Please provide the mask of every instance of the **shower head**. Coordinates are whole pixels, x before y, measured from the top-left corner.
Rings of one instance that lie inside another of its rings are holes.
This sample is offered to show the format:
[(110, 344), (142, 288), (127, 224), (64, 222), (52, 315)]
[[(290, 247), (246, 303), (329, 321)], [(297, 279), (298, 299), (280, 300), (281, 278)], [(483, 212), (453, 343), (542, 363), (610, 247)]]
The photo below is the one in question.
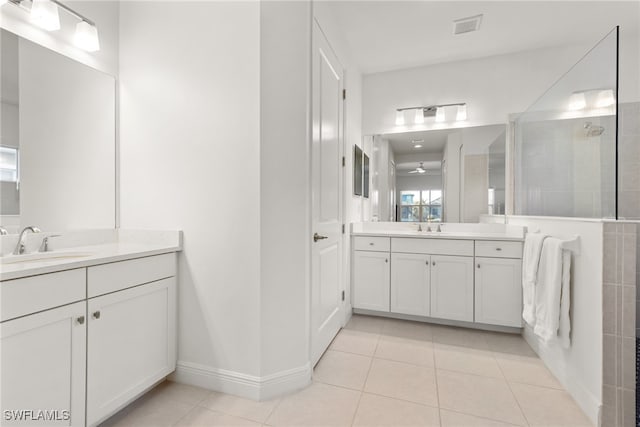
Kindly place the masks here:
[(595, 126), (590, 122), (585, 122), (584, 127), (586, 134), (587, 137), (594, 137), (602, 135), (605, 129), (603, 126)]

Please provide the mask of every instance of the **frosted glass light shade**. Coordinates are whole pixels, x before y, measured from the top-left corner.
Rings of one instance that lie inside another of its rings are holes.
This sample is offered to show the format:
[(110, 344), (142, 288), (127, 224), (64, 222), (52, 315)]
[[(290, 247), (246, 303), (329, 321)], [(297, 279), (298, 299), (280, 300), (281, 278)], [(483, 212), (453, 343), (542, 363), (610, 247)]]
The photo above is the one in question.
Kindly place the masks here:
[(463, 121), (467, 120), (467, 109), (466, 105), (459, 105), (457, 108), (456, 122), (457, 121)]
[(57, 5), (49, 0), (33, 0), (30, 15), (31, 22), (40, 27), (48, 31), (55, 31), (60, 29), (60, 23), (58, 9)]
[(444, 107), (438, 107), (436, 111), (435, 121), (438, 122), (444, 122), (445, 120), (445, 112)]
[(423, 109), (421, 108), (419, 109), (417, 109), (415, 113), (414, 123), (417, 124), (423, 124), (424, 122), (424, 116)]
[(581, 92), (582, 93), (574, 93), (570, 96), (569, 103), (569, 109), (574, 111), (583, 109), (586, 107), (586, 103), (585, 94)]
[(404, 115), (404, 111), (396, 111), (396, 117), (395, 124), (399, 126), (401, 126), (405, 124)]
[(596, 105), (599, 109), (600, 108), (608, 107), (615, 104), (615, 98), (612, 90), (610, 89), (599, 91)]
[(76, 30), (75, 33), (74, 42), (76, 46), (88, 52), (94, 52), (100, 50), (99, 40), (98, 36), (98, 32), (96, 26), (90, 24), (84, 21), (80, 21), (76, 26)]

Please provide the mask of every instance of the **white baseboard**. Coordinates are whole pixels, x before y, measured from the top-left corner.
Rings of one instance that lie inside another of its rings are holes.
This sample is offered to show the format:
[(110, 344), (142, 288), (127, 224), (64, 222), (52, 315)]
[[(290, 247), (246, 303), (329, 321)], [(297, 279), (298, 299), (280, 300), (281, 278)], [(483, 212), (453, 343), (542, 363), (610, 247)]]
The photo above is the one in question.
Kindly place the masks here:
[(303, 366), (261, 377), (210, 367), (189, 362), (178, 361), (176, 370), (170, 379), (177, 382), (247, 398), (258, 401), (265, 400), (299, 390), (310, 384), (311, 380), (311, 368), (309, 363)]

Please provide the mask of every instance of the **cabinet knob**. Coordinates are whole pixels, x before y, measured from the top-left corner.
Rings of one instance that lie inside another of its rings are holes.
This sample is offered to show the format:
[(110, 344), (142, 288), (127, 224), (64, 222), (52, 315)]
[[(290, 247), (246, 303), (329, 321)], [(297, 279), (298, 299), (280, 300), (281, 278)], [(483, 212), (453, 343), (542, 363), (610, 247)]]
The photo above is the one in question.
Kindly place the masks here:
[(388, 259), (385, 259), (385, 263), (388, 263)]
[(496, 250), (497, 251), (502, 251), (502, 248), (501, 247), (497, 247)]
[(96, 319), (100, 319), (101, 315), (101, 312), (99, 311), (95, 311), (93, 314), (93, 318)]
[(84, 325), (85, 320), (85, 316), (79, 316), (76, 320), (78, 324), (82, 325), (83, 323)]
[(480, 269), (481, 265), (480, 267), (480, 264), (477, 264), (477, 268)]
[(435, 266), (436, 264), (435, 260), (434, 262), (433, 260), (432, 265)]

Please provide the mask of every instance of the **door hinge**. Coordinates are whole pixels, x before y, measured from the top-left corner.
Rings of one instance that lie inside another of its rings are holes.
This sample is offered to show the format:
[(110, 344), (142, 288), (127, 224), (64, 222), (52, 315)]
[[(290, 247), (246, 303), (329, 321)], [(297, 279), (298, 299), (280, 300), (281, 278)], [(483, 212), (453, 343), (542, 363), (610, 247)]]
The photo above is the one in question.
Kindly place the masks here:
[(342, 94), (342, 99), (345, 100), (346, 98), (346, 89), (343, 89)]
[(346, 165), (346, 159), (343, 155), (342, 160), (342, 166), (345, 167)]
[(345, 224), (342, 224), (341, 230), (342, 228), (342, 234), (345, 234)]
[(343, 290), (341, 294), (342, 296), (342, 301), (345, 301), (345, 291)]

